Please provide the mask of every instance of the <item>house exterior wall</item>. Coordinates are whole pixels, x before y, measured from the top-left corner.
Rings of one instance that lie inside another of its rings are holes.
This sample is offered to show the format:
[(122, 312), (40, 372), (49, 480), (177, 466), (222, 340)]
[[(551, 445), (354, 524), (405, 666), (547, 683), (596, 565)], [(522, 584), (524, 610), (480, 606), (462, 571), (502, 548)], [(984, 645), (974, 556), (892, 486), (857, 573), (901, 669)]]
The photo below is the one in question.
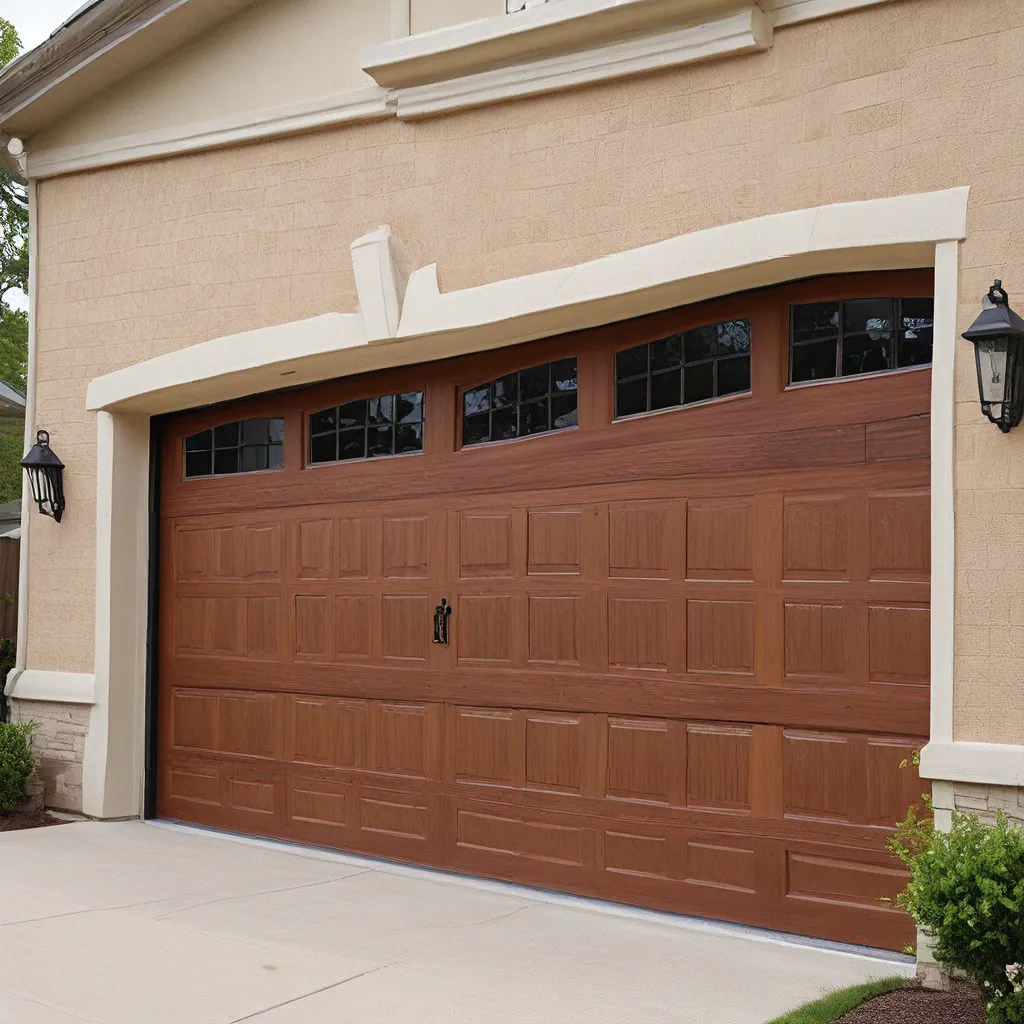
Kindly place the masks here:
[[(575, 263), (680, 234), (786, 210), (970, 185), (969, 236), (960, 251), (959, 326), (966, 329), (994, 276), (1024, 302), (1024, 196), (1024, 31), (1024, 9), (1010, 0), (901, 0), (779, 30), (770, 51), (414, 123), (383, 120), (232, 148), (44, 180), (38, 183), (39, 260), (37, 417), (67, 465), (68, 511), (61, 525), (33, 516), (30, 526), (28, 668), (93, 672), (96, 526), (96, 420), (85, 409), (85, 385), (97, 375), (212, 338), (357, 306), (348, 242), (384, 222), (402, 238), (415, 265), (437, 262), (444, 292)], [(980, 417), (971, 351), (965, 342), (957, 347), (956, 502), (956, 659), (954, 739), (1024, 745), (1024, 709), (1010, 628), (1023, 617), (1024, 456), (1020, 432), (1003, 437)]]
[(133, 77), (129, 89), (117, 84), (91, 101), (70, 117), (32, 139), (34, 150), (80, 146), (96, 139), (114, 139), (178, 127), (241, 118), (256, 112), (281, 108), (313, 99), (331, 97), (376, 85), (360, 68), (359, 47), (389, 39), (391, 30), (389, 1), (383, 0), (263, 0)]
[(89, 710), (88, 706), (37, 701), (15, 701), (12, 717), (15, 721), (32, 721), (38, 726), (32, 736), (32, 748), (44, 786), (44, 798), (46, 806), (61, 810), (80, 811), (82, 807), (82, 767), (89, 722)]

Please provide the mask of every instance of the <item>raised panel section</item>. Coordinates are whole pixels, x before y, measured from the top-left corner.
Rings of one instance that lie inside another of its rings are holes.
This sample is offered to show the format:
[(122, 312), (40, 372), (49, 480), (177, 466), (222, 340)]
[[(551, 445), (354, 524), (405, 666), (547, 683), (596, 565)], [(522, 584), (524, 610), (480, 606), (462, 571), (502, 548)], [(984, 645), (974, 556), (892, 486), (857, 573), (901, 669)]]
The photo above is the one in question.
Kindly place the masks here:
[(252, 598), (248, 599), (247, 617), (248, 623), (248, 653), (250, 657), (276, 657), (280, 650), (281, 618), (281, 601), (278, 597)]
[(581, 530), (581, 513), (577, 510), (530, 510), (528, 520), (528, 571), (532, 574), (578, 574), (580, 570)]
[(247, 527), (244, 532), (244, 576), (250, 580), (276, 580), (280, 578), (281, 562), (281, 523), (273, 523), (265, 525)]
[(859, 905), (885, 913), (895, 913), (882, 900), (893, 900), (905, 888), (909, 874), (897, 866), (889, 866), (832, 856), (792, 851), (787, 856), (787, 895), (834, 903)]
[(459, 528), (459, 554), (460, 574), (463, 578), (505, 576), (513, 575), (513, 518), (511, 513), (461, 513)]
[(845, 498), (830, 496), (795, 496), (787, 495), (784, 504), (783, 574), (786, 579), (846, 579), (849, 575), (849, 542), (850, 520), (849, 503)]
[(241, 575), (240, 567), (243, 559), (239, 556), (237, 539), (241, 528), (226, 527), (214, 530), (213, 535), (214, 564), (213, 571), (214, 577), (218, 579), (234, 579)]
[(690, 501), (687, 507), (687, 577), (695, 579), (752, 579), (753, 559), (754, 504), (751, 497), (712, 500)]
[(748, 810), (750, 802), (750, 786), (751, 728), (742, 726), (689, 724), (687, 728), (687, 766), (686, 770), (687, 790), (687, 802), (689, 806), (729, 810)]
[(918, 490), (881, 494), (872, 494), (869, 498), (870, 571), (872, 579), (895, 579), (926, 582), (929, 578), (931, 553), (930, 538), (930, 499), (928, 490)]
[(524, 858), (530, 860), (566, 866), (578, 866), (582, 864), (582, 837), (581, 830), (577, 828), (459, 809), (456, 820), (456, 842), (458, 847)]
[(580, 660), (579, 643), (580, 598), (575, 596), (550, 597), (530, 596), (529, 601), (529, 657), (532, 662), (578, 665)]
[(266, 816), (274, 816), (277, 811), (277, 785), (273, 780), (261, 778), (243, 776), (229, 779), (229, 806), (233, 809)]
[(313, 696), (291, 696), (290, 741), (291, 758), (294, 762), (325, 766), (351, 768), (359, 765), (359, 752), (362, 748), (366, 719), (366, 708), (363, 702)]
[(370, 725), (371, 766), (374, 770), (418, 778), (436, 777), (436, 759), (439, 753), (440, 733), (440, 710), (438, 706), (419, 704), (376, 703), (371, 706)]
[(201, 598), (178, 598), (176, 602), (176, 646), (178, 650), (190, 653), (202, 653), (205, 648), (205, 600)]
[(424, 661), (427, 655), (432, 627), (433, 608), (428, 598), (419, 596), (384, 595), (382, 602), (382, 649), (384, 658)]
[(668, 878), (670, 873), (670, 853), (668, 840), (664, 837), (609, 830), (604, 833), (605, 870), (616, 873), (652, 878)]
[(454, 748), (451, 752), (455, 779), (460, 782), (506, 785), (515, 785), (517, 780), (515, 712), (507, 710), (468, 708), (457, 707), (453, 710), (455, 725)]
[(173, 692), (172, 705), (172, 729), (173, 743), (175, 747), (214, 751), (218, 749), (217, 737), (218, 733), (218, 699), (215, 695), (191, 692), (178, 689)]
[(426, 516), (400, 518), (385, 518), (383, 522), (382, 543), (382, 571), (385, 578), (405, 578), (426, 579), (428, 574), (428, 520)]
[(516, 627), (515, 600), (511, 595), (461, 595), (458, 600), (457, 619), (453, 627), (458, 646), (459, 660), (467, 661), (509, 663), (513, 656), (513, 633)]
[(372, 795), (364, 794), (360, 800), (359, 813), (361, 831), (408, 840), (428, 841), (430, 820), (429, 807), (425, 800), (412, 794), (393, 792), (376, 792)]
[(666, 579), (670, 577), (669, 530), (669, 511), (663, 508), (613, 508), (608, 512), (609, 544), (609, 575), (614, 578), (653, 579)]
[(330, 579), (335, 575), (334, 531), (335, 523), (329, 519), (320, 520), (302, 521), (297, 524), (298, 562), (297, 566), (298, 578), (302, 580)]
[(608, 598), (608, 660), (610, 667), (635, 668), (663, 671), (668, 669), (669, 659), (668, 628), (669, 610), (668, 601), (655, 599)]
[(288, 796), (288, 815), (291, 822), (311, 826), (318, 832), (337, 832), (346, 828), (351, 816), (350, 802), (353, 797), (348, 787), (315, 779), (300, 777), (290, 780)]
[(369, 658), (371, 637), (371, 597), (363, 595), (336, 596), (334, 600), (334, 624), (335, 654), (341, 658)]
[(927, 684), (930, 679), (930, 617), (928, 607), (896, 606), (871, 606), (868, 610), (869, 634), (869, 677), (872, 682)]
[(277, 756), (279, 731), (282, 724), (280, 698), (271, 694), (226, 695), (220, 698), (219, 717), (219, 743), (222, 751), (258, 757), (271, 758)]
[(746, 893), (755, 893), (754, 872), (755, 862), (754, 851), (749, 848), (710, 842), (687, 842), (687, 882), (700, 885)]
[(176, 538), (176, 578), (179, 582), (208, 579), (211, 572), (213, 552), (213, 544), (212, 531), (208, 529), (179, 529)]
[(607, 795), (620, 798), (665, 803), (670, 802), (670, 767), (672, 763), (668, 722), (655, 719), (629, 719), (609, 716), (608, 720), (606, 789)]
[(221, 806), (219, 769), (216, 765), (193, 765), (171, 765), (167, 774), (167, 786), (168, 794), (172, 799), (212, 806)]
[(755, 606), (752, 602), (691, 600), (687, 602), (687, 667), (690, 672), (711, 672), (749, 675), (753, 673), (755, 652)]
[(212, 650), (215, 654), (246, 655), (248, 638), (247, 623), (247, 603), (246, 598), (215, 597), (208, 599), (207, 605), (212, 617)]
[(847, 631), (847, 612), (843, 605), (825, 604), (794, 603), (785, 605), (784, 614), (785, 642), (785, 671), (788, 676), (839, 676), (847, 673), (846, 635)]
[(861, 783), (853, 777), (853, 760), (847, 735), (786, 729), (783, 740), (783, 791), (784, 811), (786, 816), (837, 821), (850, 821), (855, 787)]
[(582, 790), (583, 772), (583, 720), (580, 716), (535, 713), (526, 714), (526, 787), (579, 794)]
[(368, 576), (367, 541), (366, 519), (359, 517), (357, 518), (340, 518), (335, 524), (336, 550), (336, 573), (339, 578), (362, 578)]
[(892, 827), (904, 819), (910, 806), (924, 807), (924, 795), (930, 788), (921, 781), (917, 768), (913, 764), (914, 752), (921, 749), (927, 740), (895, 737), (869, 737), (867, 741), (865, 798), (867, 824)]
[(324, 595), (296, 595), (295, 600), (295, 653), (297, 657), (312, 658), (326, 658), (328, 653), (328, 598)]

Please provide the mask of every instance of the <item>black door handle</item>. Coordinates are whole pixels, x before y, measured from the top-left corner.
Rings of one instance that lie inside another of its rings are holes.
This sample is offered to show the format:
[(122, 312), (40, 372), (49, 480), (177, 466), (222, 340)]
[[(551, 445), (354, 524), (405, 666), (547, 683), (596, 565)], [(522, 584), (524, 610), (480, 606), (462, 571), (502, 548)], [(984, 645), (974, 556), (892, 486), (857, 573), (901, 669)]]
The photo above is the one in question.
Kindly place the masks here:
[(436, 607), (433, 619), (433, 644), (449, 645), (449, 620), (452, 613), (452, 608), (445, 598), (442, 598), (441, 603)]

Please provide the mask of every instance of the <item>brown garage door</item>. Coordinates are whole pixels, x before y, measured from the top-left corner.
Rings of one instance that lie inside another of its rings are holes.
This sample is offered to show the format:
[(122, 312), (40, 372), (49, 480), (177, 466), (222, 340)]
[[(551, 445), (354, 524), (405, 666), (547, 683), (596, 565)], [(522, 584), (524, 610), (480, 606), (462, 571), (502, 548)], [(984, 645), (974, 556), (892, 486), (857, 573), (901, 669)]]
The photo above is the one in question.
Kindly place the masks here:
[(678, 911), (897, 949), (913, 937), (909, 920), (878, 898), (896, 894), (905, 876), (883, 849), (888, 830), (922, 790), (915, 774), (899, 765), (926, 737), (928, 718), (930, 272), (905, 272), (808, 281), (477, 356), (333, 382), (176, 416), (164, 432), (161, 520), (158, 813), (167, 817)]

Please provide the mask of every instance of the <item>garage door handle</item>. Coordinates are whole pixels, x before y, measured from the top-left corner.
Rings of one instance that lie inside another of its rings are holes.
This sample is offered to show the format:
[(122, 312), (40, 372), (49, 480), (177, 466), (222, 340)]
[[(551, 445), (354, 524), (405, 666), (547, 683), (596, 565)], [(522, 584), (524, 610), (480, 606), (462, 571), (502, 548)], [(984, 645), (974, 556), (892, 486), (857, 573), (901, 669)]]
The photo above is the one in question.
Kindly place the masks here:
[(448, 645), (449, 641), (449, 620), (452, 613), (452, 609), (446, 598), (442, 598), (441, 603), (436, 607), (433, 620), (433, 643)]

